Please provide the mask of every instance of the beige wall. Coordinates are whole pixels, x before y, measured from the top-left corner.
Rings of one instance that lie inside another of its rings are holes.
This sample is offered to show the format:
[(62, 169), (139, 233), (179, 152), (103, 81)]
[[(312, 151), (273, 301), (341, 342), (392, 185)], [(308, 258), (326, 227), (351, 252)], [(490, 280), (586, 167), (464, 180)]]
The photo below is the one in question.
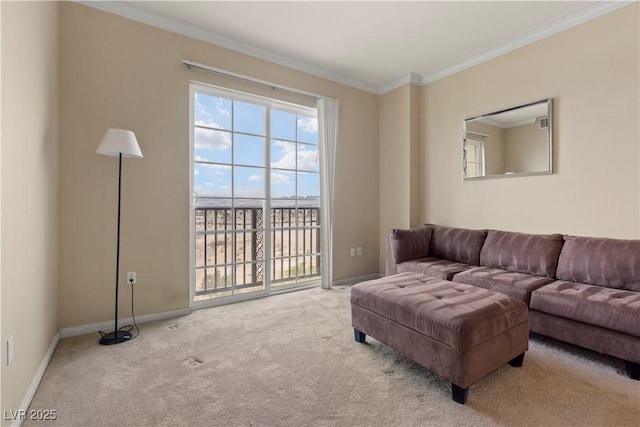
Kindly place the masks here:
[(420, 178), (419, 168), (420, 164), (420, 105), (419, 88), (413, 84), (408, 84), (380, 96), (379, 107), (379, 124), (380, 180), (380, 217), (379, 234), (380, 256), (379, 264), (380, 272), (384, 271), (384, 252), (386, 235), (391, 228), (407, 228), (416, 226), (420, 224), (419, 214)]
[[(4, 335), (2, 332), (2, 246), (1, 242), (2, 230), (2, 157), (2, 137), (1, 133), (2, 125), (2, 102), (0, 102), (0, 346), (4, 341)], [(0, 410), (4, 409), (4, 406), (2, 398), (2, 388), (4, 371), (0, 367)], [(2, 80), (2, 60), (0, 55), (0, 83)], [(0, 29), (0, 53), (2, 50), (2, 32)], [(2, 6), (0, 3), (0, 26), (2, 21)], [(2, 363), (2, 359), (0, 356), (0, 363)]]
[[(58, 11), (56, 3), (2, 2), (2, 156), (1, 203), (2, 303), (1, 311), (2, 325), (2, 411), (18, 410), (35, 375), (57, 332), (58, 276), (57, 256), (58, 234), (58, 220), (57, 57)], [(6, 366), (5, 342), (10, 336), (14, 336), (14, 359), (10, 366)], [(11, 423), (3, 417), (3, 425)]]
[[(337, 159), (334, 235), (334, 281), (376, 272), (378, 260), (378, 99), (376, 95), (352, 88), (77, 4), (64, 2), (61, 6), (60, 73), (60, 189), (60, 271), (61, 281), (59, 315), (61, 328), (108, 320), (113, 316), (117, 159), (94, 154), (104, 131), (110, 127), (121, 127), (135, 131), (144, 159), (124, 159), (123, 166), (121, 272), (137, 270), (136, 315), (189, 307), (189, 166), (188, 83), (192, 80), (287, 98), (284, 93), (203, 71), (187, 69), (180, 61), (187, 59), (266, 80), (340, 99), (341, 107)], [(129, 291), (126, 287), (121, 296), (122, 317), (128, 315)], [(363, 246), (363, 256), (350, 258), (349, 248)]]
[[(428, 85), (422, 88), (424, 148), (422, 171), (425, 186), (421, 194), (422, 220), (461, 227), (494, 228), (527, 232), (555, 232), (627, 238), (640, 238), (639, 65), (638, 2), (611, 13)], [(464, 118), (552, 96), (554, 104), (554, 175), (473, 181), (463, 181), (460, 172), (460, 129)]]
[(410, 121), (409, 125), (410, 129), (409, 139), (410, 149), (409, 163), (410, 167), (410, 194), (411, 198), (410, 215), (410, 226), (415, 227), (421, 225), (419, 197), (422, 186), (420, 179), (421, 149), (421, 126), (420, 126), (422, 114), (420, 107), (420, 87), (413, 85), (409, 85), (410, 97)]

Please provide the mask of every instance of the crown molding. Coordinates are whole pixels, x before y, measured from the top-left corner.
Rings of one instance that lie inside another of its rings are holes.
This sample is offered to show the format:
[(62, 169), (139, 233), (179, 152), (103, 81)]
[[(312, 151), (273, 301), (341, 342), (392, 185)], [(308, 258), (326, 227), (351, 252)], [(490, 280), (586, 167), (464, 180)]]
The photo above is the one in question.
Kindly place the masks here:
[(638, 1), (600, 1), (508, 41), (499, 44), (442, 69), (423, 75), (412, 72), (405, 76), (399, 77), (383, 85), (377, 85), (314, 64), (284, 56), (274, 52), (244, 43), (193, 27), (185, 23), (143, 9), (125, 1), (102, 1), (76, 0), (77, 3), (202, 41), (326, 79), (355, 88), (380, 95), (407, 84), (423, 86), (550, 36)]
[(77, 3), (162, 29), (212, 44), (283, 66), (320, 77), (342, 84), (376, 94), (379, 92), (379, 86), (359, 79), (306, 62), (283, 56), (274, 52), (260, 48), (196, 28), (178, 20), (168, 18), (141, 8), (125, 1), (100, 1), (78, 0)]
[(422, 76), (421, 85), (425, 85), (461, 71), (545, 38), (613, 11), (633, 3), (638, 0), (633, 1), (601, 1), (586, 7), (562, 18), (553, 21), (545, 25), (503, 43), (497, 45), (461, 61), (453, 64), (440, 70)]
[(422, 80), (423, 76), (416, 73), (410, 72), (409, 74), (397, 78), (379, 87), (377, 94), (381, 95), (408, 84), (413, 84), (418, 86), (422, 86)]

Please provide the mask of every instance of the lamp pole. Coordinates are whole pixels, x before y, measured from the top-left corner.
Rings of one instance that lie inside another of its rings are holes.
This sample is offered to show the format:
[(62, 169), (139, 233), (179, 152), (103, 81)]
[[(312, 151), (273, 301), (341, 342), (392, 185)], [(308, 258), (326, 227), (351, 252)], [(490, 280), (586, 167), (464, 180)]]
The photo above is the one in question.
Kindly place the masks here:
[(120, 247), (120, 235), (121, 213), (121, 197), (122, 153), (119, 153), (118, 191), (117, 216), (117, 237), (116, 260), (115, 289), (115, 301), (114, 332), (106, 334), (100, 339), (100, 344), (107, 345), (120, 343), (128, 340), (132, 338), (130, 331), (118, 331), (118, 310), (119, 288), (119, 269)]
[(118, 330), (118, 311), (119, 289), (119, 269), (120, 247), (120, 239), (121, 217), (121, 202), (122, 160), (122, 153), (119, 153), (119, 162), (118, 185), (118, 192), (117, 215), (117, 239), (116, 260), (115, 295), (115, 314), (114, 318), (115, 320), (114, 331), (117, 336)]

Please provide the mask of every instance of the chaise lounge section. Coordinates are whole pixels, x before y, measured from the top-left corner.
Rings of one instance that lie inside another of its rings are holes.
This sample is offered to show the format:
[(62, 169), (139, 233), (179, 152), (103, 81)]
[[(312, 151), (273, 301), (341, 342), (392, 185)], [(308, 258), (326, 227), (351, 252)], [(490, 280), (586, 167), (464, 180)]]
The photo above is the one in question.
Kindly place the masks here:
[(634, 379), (640, 379), (640, 240), (625, 240), (564, 236), (564, 243), (560, 257), (556, 276), (558, 280), (535, 291), (532, 295), (530, 306), (531, 330), (535, 332), (620, 358), (626, 361), (627, 374)]
[(471, 230), (427, 224), (410, 230), (391, 230), (387, 238), (386, 275), (392, 275), (401, 272), (413, 272), (495, 291), (525, 302), (529, 309), (530, 331), (624, 359), (629, 377), (640, 380), (640, 240), (629, 240), (584, 237), (555, 234), (531, 234), (492, 230)]

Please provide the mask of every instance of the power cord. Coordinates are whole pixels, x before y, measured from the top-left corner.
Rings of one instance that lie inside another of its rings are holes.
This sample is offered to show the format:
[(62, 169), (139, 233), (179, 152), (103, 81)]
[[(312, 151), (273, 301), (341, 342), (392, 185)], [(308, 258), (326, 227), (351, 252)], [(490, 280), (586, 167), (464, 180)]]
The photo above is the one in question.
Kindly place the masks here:
[(131, 310), (133, 322), (133, 325), (126, 325), (119, 328), (120, 331), (124, 330), (125, 331), (132, 332), (134, 327), (136, 331), (134, 336), (133, 332), (132, 335), (131, 339), (132, 339), (136, 338), (139, 334), (139, 329), (136, 323), (134, 309), (134, 290), (133, 279), (129, 279), (129, 282), (131, 286)]
[[(136, 323), (135, 317), (134, 306), (134, 292), (133, 279), (128, 279), (131, 286), (131, 310), (133, 322), (133, 325), (126, 325), (119, 328), (118, 331), (124, 331), (131, 332), (135, 329), (136, 331), (134, 336), (133, 332), (130, 340), (136, 338), (139, 334), (139, 329)], [(102, 331), (98, 331), (102, 337), (108, 334)]]

